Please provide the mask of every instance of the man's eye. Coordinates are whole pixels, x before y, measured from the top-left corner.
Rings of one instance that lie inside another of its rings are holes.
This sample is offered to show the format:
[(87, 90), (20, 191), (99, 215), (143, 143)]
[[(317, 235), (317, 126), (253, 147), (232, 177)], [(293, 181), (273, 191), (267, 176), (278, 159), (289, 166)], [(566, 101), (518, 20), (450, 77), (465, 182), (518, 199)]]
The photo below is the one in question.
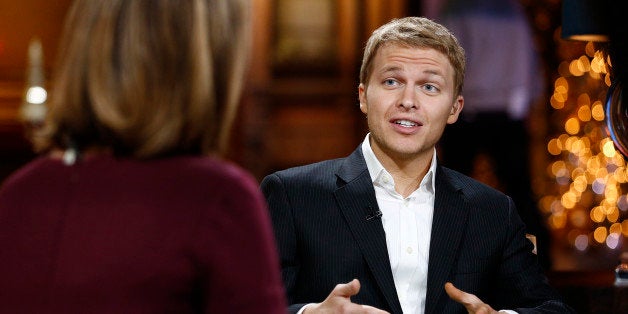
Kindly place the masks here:
[(397, 81), (393, 79), (387, 79), (384, 81), (384, 85), (391, 86), (393, 86), (397, 84)]
[(431, 84), (427, 84), (423, 85), (423, 88), (428, 91), (431, 92), (437, 92), (438, 90), (439, 89), (435, 86)]

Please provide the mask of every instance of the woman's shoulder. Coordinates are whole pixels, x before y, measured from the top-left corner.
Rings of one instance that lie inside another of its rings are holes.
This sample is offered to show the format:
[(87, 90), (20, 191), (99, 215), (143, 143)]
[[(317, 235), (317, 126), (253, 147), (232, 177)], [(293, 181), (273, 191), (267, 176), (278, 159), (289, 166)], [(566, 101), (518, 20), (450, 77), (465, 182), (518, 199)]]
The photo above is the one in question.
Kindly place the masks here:
[(233, 161), (209, 156), (179, 156), (152, 161), (148, 163), (143, 163), (138, 167), (143, 167), (150, 176), (157, 178), (162, 181), (170, 181), (179, 182), (179, 188), (187, 190), (191, 193), (211, 190), (213, 195), (220, 194), (253, 194), (258, 193), (259, 183), (251, 173)]
[(157, 162), (156, 169), (171, 171), (179, 175), (203, 179), (220, 180), (229, 182), (232, 181), (237, 182), (254, 180), (252, 174), (236, 163), (232, 161), (215, 157), (207, 156), (182, 156), (178, 157), (168, 158)]
[(12, 172), (3, 179), (0, 185), (0, 202), (8, 203), (11, 198), (18, 200), (22, 197), (43, 191), (50, 191), (62, 188), (59, 180), (66, 180), (68, 176), (63, 173), (63, 165), (62, 161), (51, 158), (48, 156), (41, 156), (36, 158), (17, 169)]
[(17, 184), (22, 182), (31, 180), (36, 177), (47, 176), (54, 172), (57, 172), (62, 169), (63, 163), (61, 160), (49, 157), (50, 156), (38, 156), (10, 173), (4, 180), (3, 185), (12, 184)]

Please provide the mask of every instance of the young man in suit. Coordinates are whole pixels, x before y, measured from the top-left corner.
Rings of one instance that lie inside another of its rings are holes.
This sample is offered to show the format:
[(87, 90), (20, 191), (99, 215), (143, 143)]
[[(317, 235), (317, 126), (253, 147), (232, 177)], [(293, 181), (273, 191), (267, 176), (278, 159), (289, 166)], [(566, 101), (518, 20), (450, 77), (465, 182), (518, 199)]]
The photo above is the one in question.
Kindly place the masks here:
[(518, 215), (511, 198), (462, 174), (438, 165), (435, 147), (446, 125), (456, 122), (465, 102), (461, 94), (465, 65), (464, 52), (453, 35), (441, 25), (424, 18), (409, 17), (392, 21), (376, 30), (367, 43), (360, 73), (359, 96), (360, 108), (367, 118), (369, 130), (363, 143), (348, 157), (280, 171), (265, 177), (261, 186), (269, 204), (282, 264), (283, 277), (291, 313), (484, 313), (505, 309), (521, 313), (568, 313), (573, 312), (548, 285), (532, 251), (533, 246), (525, 237), (525, 227)]

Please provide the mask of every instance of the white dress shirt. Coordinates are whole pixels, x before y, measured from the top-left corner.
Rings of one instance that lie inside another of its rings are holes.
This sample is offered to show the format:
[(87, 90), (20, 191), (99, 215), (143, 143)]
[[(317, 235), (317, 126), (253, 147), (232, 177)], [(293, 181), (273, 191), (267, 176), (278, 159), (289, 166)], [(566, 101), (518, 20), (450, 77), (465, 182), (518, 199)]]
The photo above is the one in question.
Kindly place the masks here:
[(395, 184), (391, 175), (376, 158), (369, 143), (368, 133), (362, 145), (362, 150), (374, 187), (379, 208), (382, 213), (382, 221), (386, 237), (389, 259), (397, 293), (403, 312), (407, 314), (416, 313), (424, 313), (427, 288), (427, 282), (429, 250), (434, 204), (436, 153), (435, 150), (429, 170), (420, 183), (419, 188), (405, 198), (395, 191)]

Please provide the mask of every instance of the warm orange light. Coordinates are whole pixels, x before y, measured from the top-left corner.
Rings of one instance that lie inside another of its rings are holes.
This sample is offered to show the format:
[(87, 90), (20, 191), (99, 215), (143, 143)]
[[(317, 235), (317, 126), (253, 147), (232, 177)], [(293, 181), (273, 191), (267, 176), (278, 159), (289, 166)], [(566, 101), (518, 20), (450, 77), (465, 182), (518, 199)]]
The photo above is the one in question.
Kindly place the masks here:
[(570, 62), (564, 61), (560, 63), (558, 67), (558, 73), (561, 77), (558, 79), (565, 79), (565, 77), (571, 76), (570, 69)]
[(564, 108), (564, 102), (558, 101), (553, 95), (550, 100), (550, 103), (553, 108), (557, 110)]
[(588, 56), (582, 55), (578, 60), (576, 64), (577, 64), (579, 70), (584, 73), (587, 72), (589, 72), (591, 68), (589, 58), (586, 57)]
[(550, 225), (555, 229), (561, 229), (565, 227), (566, 223), (566, 216), (562, 214), (558, 215), (553, 215), (551, 216)]
[(554, 162), (551, 167), (551, 172), (554, 176), (558, 176), (559, 173), (565, 170), (566, 170), (566, 164), (564, 161), (560, 160), (555, 162)]
[(574, 135), (580, 132), (580, 125), (578, 119), (574, 118), (569, 118), (565, 124), (565, 131), (570, 134)]
[(580, 107), (578, 111), (578, 117), (581, 121), (586, 122), (591, 120), (591, 110), (589, 106), (588, 105), (584, 105)]
[(588, 215), (582, 210), (576, 210), (571, 212), (570, 220), (572, 224), (576, 227), (582, 228), (585, 227), (587, 221)]
[(577, 202), (577, 196), (572, 192), (568, 192), (564, 194), (563, 195), (561, 199), (561, 203), (564, 208), (569, 209), (574, 208)]
[(606, 219), (610, 222), (612, 223), (616, 223), (618, 221), (619, 217), (619, 212), (617, 208), (618, 207), (613, 207), (609, 208), (610, 211), (611, 212), (606, 215)]
[(605, 227), (599, 226), (601, 227), (596, 228), (594, 232), (594, 239), (599, 243), (604, 243), (606, 240), (607, 233), (607, 229)]
[(588, 185), (587, 180), (585, 175), (583, 175), (576, 178), (573, 183), (573, 186), (575, 190), (581, 193), (585, 191), (587, 189)]
[(607, 73), (604, 78), (604, 82), (607, 87), (610, 87), (612, 83), (611, 77), (610, 73)]
[(564, 77), (559, 77), (559, 78), (555, 80), (554, 85), (556, 91), (562, 93), (566, 94), (568, 92), (569, 84), (566, 78), (563, 76)]
[(569, 71), (571, 75), (576, 76), (582, 76), (584, 73), (581, 68), (583, 67), (579, 64), (578, 60), (573, 60), (569, 65)]
[(582, 55), (574, 59), (561, 61), (557, 69), (560, 77), (554, 81), (554, 89), (549, 101), (553, 109), (562, 110), (555, 115), (561, 119), (565, 130), (556, 130), (561, 134), (547, 140), (547, 152), (559, 160), (553, 160), (547, 163), (547, 171), (549, 176), (554, 178), (557, 184), (554, 194), (543, 197), (539, 203), (540, 210), (547, 215), (547, 223), (553, 230), (568, 228), (567, 241), (580, 251), (584, 251), (593, 245), (604, 244), (612, 250), (621, 247), (621, 235), (628, 237), (628, 219), (622, 219), (628, 212), (628, 196), (623, 185), (628, 183), (628, 168), (625, 157), (619, 153), (605, 131), (605, 100), (606, 88), (611, 84), (608, 54), (596, 49), (596, 45), (590, 42), (585, 45)]
[(607, 142), (603, 144), (602, 150), (605, 156), (610, 158), (615, 156), (616, 152), (614, 144), (612, 141), (605, 141)]
[(603, 209), (599, 206), (598, 206), (596, 207), (595, 207), (591, 210), (590, 215), (592, 221), (600, 223), (600, 222), (604, 221), (605, 217)]
[(590, 106), (591, 102), (591, 100), (589, 94), (585, 93), (583, 93), (579, 95), (577, 99), (577, 106)]
[(587, 42), (586, 46), (585, 47), (585, 51), (586, 55), (590, 57), (594, 57), (596, 52), (595, 46), (593, 42)]
[(539, 206), (538, 206), (541, 211), (545, 213), (550, 213), (551, 211), (551, 207), (553, 200), (554, 202), (554, 197), (550, 196), (545, 196), (541, 198), (538, 203)]
[(594, 102), (592, 108), (592, 114), (593, 118), (597, 121), (603, 121), (604, 119), (604, 107), (601, 101), (597, 100), (599, 101)]

